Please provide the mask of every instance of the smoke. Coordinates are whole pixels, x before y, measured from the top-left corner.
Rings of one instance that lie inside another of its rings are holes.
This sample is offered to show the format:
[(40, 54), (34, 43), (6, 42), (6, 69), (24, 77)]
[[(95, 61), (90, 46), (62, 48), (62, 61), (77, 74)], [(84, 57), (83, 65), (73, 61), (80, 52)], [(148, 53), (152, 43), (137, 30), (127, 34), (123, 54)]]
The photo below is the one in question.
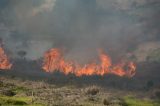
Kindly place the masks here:
[(159, 29), (158, 22), (159, 21), (160, 3), (158, 0), (93, 0), (13, 0), (1, 0), (0, 4), (0, 37), (3, 38), (6, 48), (11, 51), (13, 57), (17, 56), (17, 51), (22, 50), (26, 51), (27, 53), (26, 57), (29, 59), (37, 59), (43, 56), (44, 52), (53, 47), (58, 47), (66, 49), (66, 58), (69, 58), (78, 60), (81, 62), (87, 61), (95, 57), (97, 52), (97, 49), (100, 48), (104, 49), (110, 55), (116, 58), (122, 56), (141, 43), (150, 40), (154, 40), (158, 38)]
[(31, 13), (31, 16), (34, 16), (42, 12), (51, 12), (52, 11), (55, 4), (56, 0), (44, 0), (44, 3), (34, 8), (33, 9)]

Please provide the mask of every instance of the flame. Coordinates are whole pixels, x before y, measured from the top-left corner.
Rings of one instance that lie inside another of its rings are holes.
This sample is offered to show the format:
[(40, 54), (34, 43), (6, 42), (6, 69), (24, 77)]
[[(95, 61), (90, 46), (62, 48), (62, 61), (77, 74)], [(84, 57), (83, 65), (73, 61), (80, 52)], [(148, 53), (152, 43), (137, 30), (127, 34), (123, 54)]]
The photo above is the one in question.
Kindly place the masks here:
[(12, 65), (9, 61), (9, 60), (6, 54), (5, 53), (4, 49), (2, 48), (2, 44), (0, 47), (0, 69), (5, 69), (3, 70), (7, 69), (11, 69)]
[(86, 64), (83, 66), (75, 62), (71, 61), (65, 60), (63, 55), (60, 49), (54, 48), (56, 49), (52, 49), (45, 53), (44, 58), (44, 60), (42, 68), (44, 70), (47, 72), (51, 72), (58, 71), (62, 72), (67, 75), (70, 73), (75, 74), (77, 76), (88, 75), (86, 76), (96, 75), (100, 75), (102, 76), (106, 74), (112, 74), (120, 76), (124, 76), (133, 77), (135, 75), (136, 71), (136, 65), (132, 62), (122, 62), (115, 65), (113, 65), (110, 57), (102, 50), (99, 51), (99, 63), (94, 62), (87, 64)]

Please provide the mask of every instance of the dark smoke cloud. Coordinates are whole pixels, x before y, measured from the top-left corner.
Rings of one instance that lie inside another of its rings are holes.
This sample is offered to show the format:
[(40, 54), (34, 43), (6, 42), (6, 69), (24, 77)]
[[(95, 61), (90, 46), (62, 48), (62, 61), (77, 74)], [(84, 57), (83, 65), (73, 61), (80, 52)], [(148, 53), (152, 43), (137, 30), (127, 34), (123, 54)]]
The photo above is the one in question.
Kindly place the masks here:
[(27, 51), (27, 59), (36, 59), (41, 57), (46, 50), (53, 47), (62, 47), (67, 49), (66, 58), (71, 58), (76, 59), (82, 62), (94, 58), (96, 54), (97, 48), (102, 48), (109, 53), (112, 57), (118, 57), (123, 55), (127, 53), (130, 49), (135, 47), (141, 43), (150, 40), (156, 40), (160, 37), (158, 36), (160, 27), (158, 23), (160, 16), (159, 14), (160, 10), (160, 0), (1, 0), (0, 3), (0, 37), (3, 38), (5, 44), (8, 49), (13, 53), (13, 57), (17, 57), (16, 56), (17, 51), (22, 50)]

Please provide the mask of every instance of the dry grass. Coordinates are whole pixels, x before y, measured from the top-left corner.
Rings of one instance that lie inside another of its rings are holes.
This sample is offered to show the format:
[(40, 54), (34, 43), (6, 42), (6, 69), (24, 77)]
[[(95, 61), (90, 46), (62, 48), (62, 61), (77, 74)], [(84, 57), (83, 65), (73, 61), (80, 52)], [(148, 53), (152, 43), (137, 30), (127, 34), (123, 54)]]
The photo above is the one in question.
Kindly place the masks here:
[[(111, 89), (105, 89), (101, 87), (93, 85), (94, 86), (83, 87), (79, 88), (74, 86), (70, 86), (58, 87), (54, 85), (48, 84), (43, 81), (36, 82), (32, 81), (24, 81), (16, 79), (15, 80), (7, 78), (1, 78), (0, 89), (1, 90), (7, 89), (16, 94), (11, 97), (3, 95), (4, 96), (0, 96), (7, 101), (8, 101), (15, 104), (17, 103), (21, 103), (25, 105), (43, 106), (44, 103), (44, 106), (91, 106), (121, 106), (125, 105), (125, 101), (126, 102), (130, 103), (130, 100), (132, 101), (131, 103), (134, 103), (134, 100), (138, 100), (136, 99), (132, 100), (130, 99), (123, 99), (128, 92), (124, 91), (117, 90)], [(5, 103), (9, 103), (0, 101), (0, 104), (4, 105)], [(19, 99), (21, 98), (25, 98), (23, 100)], [(135, 94), (135, 92), (132, 93)], [(148, 102), (151, 103), (153, 102)]]

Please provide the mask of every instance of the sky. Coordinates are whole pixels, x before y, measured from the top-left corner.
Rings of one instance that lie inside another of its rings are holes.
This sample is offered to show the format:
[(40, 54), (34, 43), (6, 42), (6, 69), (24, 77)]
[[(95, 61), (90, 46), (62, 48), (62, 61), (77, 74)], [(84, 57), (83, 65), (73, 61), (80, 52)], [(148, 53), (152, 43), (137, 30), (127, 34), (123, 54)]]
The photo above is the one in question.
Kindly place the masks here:
[(2, 38), (5, 47), (9, 52), (11, 57), (16, 58), (17, 56), (17, 52), (22, 50), (27, 52), (26, 58), (34, 60), (41, 58), (46, 51), (52, 48), (61, 48), (65, 49), (65, 57), (69, 58), (83, 62), (90, 60), (95, 57), (98, 49), (103, 49), (110, 55), (115, 58), (123, 57), (126, 54), (130, 52), (140, 44), (144, 42), (151, 41), (159, 41), (160, 37), (159, 33), (160, 25), (158, 24), (160, 21), (160, 0), (0, 0), (0, 38)]

